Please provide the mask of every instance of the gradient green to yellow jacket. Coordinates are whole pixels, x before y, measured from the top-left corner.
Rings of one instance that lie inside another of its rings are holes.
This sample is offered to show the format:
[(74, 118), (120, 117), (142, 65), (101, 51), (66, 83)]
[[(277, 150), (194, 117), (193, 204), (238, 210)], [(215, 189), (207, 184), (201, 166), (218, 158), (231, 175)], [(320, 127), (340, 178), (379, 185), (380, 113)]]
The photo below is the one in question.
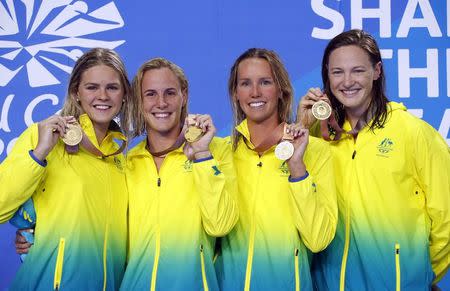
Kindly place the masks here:
[[(367, 126), (360, 131), (356, 140), (350, 135), (345, 135), (338, 141), (330, 143), (334, 160), (338, 193), (339, 221), (336, 237), (327, 249), (314, 259), (314, 273), (319, 290), (430, 290), (432, 282), (437, 282), (450, 266), (450, 156), (448, 146), (438, 132), (428, 124), (407, 112), (402, 104), (391, 102), (388, 105), (388, 118), (383, 128), (370, 131)], [(345, 122), (343, 129), (350, 130), (350, 124)]]
[[(126, 260), (127, 218), (127, 209), (128, 197), (124, 169), (124, 159), (122, 155), (102, 159), (87, 152), (82, 148), (75, 154), (68, 154), (61, 139), (47, 157), (45, 162), (33, 159), (31, 151), (38, 143), (38, 124), (33, 124), (18, 139), (13, 149), (0, 166), (0, 222), (6, 222), (23, 203), (31, 197), (34, 203), (37, 219), (35, 231), (35, 242), (24, 262), (13, 280), (10, 290), (118, 290), (124, 272)], [(106, 153), (115, 151), (118, 147), (113, 138), (124, 138), (121, 133), (109, 131), (102, 144), (98, 145), (92, 124), (87, 115), (82, 115), (79, 122), (87, 136), (95, 146)]]
[(236, 128), (243, 135), (234, 154), (234, 161), (238, 178), (240, 218), (236, 226), (222, 241), (222, 253), (215, 262), (221, 290), (312, 290), (312, 283), (310, 271), (310, 261), (311, 253), (323, 250), (334, 237), (337, 220), (337, 206), (331, 153), (327, 143), (319, 139), (311, 137), (304, 158), (309, 175), (297, 180), (289, 180), (289, 170), (287, 164), (275, 157), (273, 147), (260, 156), (252, 148), (246, 119)]
[(237, 187), (231, 151), (225, 140), (215, 137), (210, 144), (211, 158), (194, 161), (188, 160), (181, 147), (167, 154), (158, 172), (152, 157), (146, 148), (146, 139), (137, 145), (128, 155), (128, 164), (127, 181), (130, 195), (129, 220), (129, 250), (128, 265), (120, 290), (219, 290), (213, 264), (214, 250), (216, 238), (227, 234), (233, 227), (238, 219), (238, 207), (236, 201)]

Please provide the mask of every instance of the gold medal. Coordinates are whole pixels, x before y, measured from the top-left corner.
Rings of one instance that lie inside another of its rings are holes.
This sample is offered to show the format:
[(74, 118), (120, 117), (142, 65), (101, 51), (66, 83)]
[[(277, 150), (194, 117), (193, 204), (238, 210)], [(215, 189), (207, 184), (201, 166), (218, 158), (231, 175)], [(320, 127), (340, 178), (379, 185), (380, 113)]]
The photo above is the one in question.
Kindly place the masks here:
[(189, 126), (185, 134), (185, 139), (189, 142), (191, 143), (196, 141), (199, 140), (203, 133), (201, 128), (195, 127), (197, 126)]
[(76, 124), (68, 124), (67, 126), (67, 130), (65, 135), (62, 139), (64, 143), (70, 146), (74, 146), (80, 143), (82, 139), (83, 133), (82, 135), (82, 130), (79, 124), (75, 123)]
[(192, 114), (188, 115), (187, 120), (188, 127), (185, 133), (185, 139), (190, 143), (194, 142), (200, 139), (203, 134), (202, 129), (196, 126), (195, 124), (194, 115), (190, 115)]
[(328, 103), (322, 100), (319, 101), (313, 104), (312, 109), (312, 113), (315, 118), (319, 120), (325, 120), (329, 118), (330, 117), (332, 108), (331, 107)]

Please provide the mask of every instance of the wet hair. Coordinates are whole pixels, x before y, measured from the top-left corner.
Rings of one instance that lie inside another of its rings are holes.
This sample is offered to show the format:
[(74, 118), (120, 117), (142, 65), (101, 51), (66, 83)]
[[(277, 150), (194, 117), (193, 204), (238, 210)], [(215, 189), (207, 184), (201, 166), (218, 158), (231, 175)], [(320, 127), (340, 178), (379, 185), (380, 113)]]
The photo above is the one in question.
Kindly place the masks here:
[(274, 51), (262, 48), (250, 48), (238, 57), (231, 68), (228, 84), (228, 90), (233, 113), (233, 119), (234, 123), (232, 137), (233, 150), (235, 150), (241, 135), (236, 129), (236, 126), (240, 124), (246, 117), (237, 100), (236, 95), (238, 80), (238, 74), (239, 64), (246, 59), (254, 58), (266, 60), (270, 66), (275, 83), (281, 93), (281, 97), (278, 103), (278, 117), (281, 122), (286, 122), (290, 123), (292, 120), (293, 90), (288, 73), (279, 56)]
[(131, 119), (133, 103), (130, 95), (131, 91), (130, 83), (127, 76), (125, 66), (119, 55), (113, 50), (105, 48), (94, 48), (84, 53), (84, 54), (77, 60), (70, 76), (68, 88), (65, 102), (61, 111), (61, 116), (74, 116), (77, 120), (80, 115), (84, 113), (80, 104), (77, 100), (78, 90), (83, 73), (93, 67), (100, 65), (108, 66), (118, 73), (124, 94), (123, 99), (124, 101), (118, 115), (120, 119), (120, 124), (122, 129), (127, 136), (130, 131)]
[[(353, 29), (339, 34), (330, 41), (325, 49), (322, 61), (322, 78), (324, 91), (330, 99), (333, 108), (336, 112), (338, 124), (342, 126), (345, 120), (345, 108), (338, 100), (331, 91), (328, 72), (329, 57), (334, 50), (346, 46), (357, 46), (366, 52), (369, 57), (371, 63), (374, 68), (377, 64), (382, 62), (380, 50), (375, 40), (371, 35), (364, 31), (359, 29)], [(385, 91), (385, 78), (383, 66), (380, 66), (380, 75), (378, 79), (373, 81), (372, 94), (371, 93), (372, 98), (370, 102), (369, 107), (366, 113), (366, 117), (369, 112), (373, 119), (373, 121), (370, 126), (370, 130), (383, 127), (387, 118), (387, 104), (389, 101), (386, 96)]]
[[(146, 72), (152, 70), (166, 68), (173, 72), (177, 79), (179, 83), (180, 87), (182, 93), (188, 96), (188, 81), (183, 70), (179, 66), (172, 62), (166, 59), (162, 58), (155, 58), (147, 61), (140, 67), (133, 80), (132, 85), (132, 89), (134, 96), (136, 100), (134, 110), (133, 108), (133, 113), (134, 118), (132, 123), (134, 129), (133, 136), (138, 136), (143, 134), (147, 131), (143, 108), (142, 83), (143, 77)], [(187, 102), (182, 109), (180, 120), (183, 123), (187, 115)]]

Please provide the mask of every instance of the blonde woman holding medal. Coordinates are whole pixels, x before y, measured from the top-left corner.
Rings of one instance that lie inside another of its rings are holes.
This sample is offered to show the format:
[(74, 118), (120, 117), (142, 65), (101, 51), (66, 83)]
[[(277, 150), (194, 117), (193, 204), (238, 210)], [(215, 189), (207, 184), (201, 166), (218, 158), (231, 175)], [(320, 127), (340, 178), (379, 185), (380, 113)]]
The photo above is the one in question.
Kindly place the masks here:
[[(127, 232), (127, 209), (128, 197), (124, 169), (124, 158), (120, 153), (126, 143), (125, 138), (113, 118), (119, 115), (125, 130), (130, 122), (132, 103), (129, 84), (123, 62), (115, 52), (108, 49), (96, 48), (85, 53), (77, 61), (70, 77), (66, 100), (61, 113), (29, 127), (19, 138), (12, 151), (0, 166), (0, 221), (4, 222), (11, 218), (18, 208), (31, 198), (36, 215), (34, 244), (12, 283), (10, 290), (118, 290), (125, 268)], [(122, 140), (122, 148), (115, 143), (114, 139)]]
[[(307, 127), (316, 127), (315, 135), (320, 135), (319, 127), (324, 138), (330, 141), (335, 167), (339, 206), (339, 221), (336, 237), (327, 249), (314, 258), (314, 273), (318, 290), (428, 290), (443, 277), (450, 265), (450, 157), (447, 145), (438, 132), (425, 122), (411, 115), (401, 103), (389, 102), (385, 94), (385, 79), (380, 51), (374, 37), (361, 30), (350, 30), (339, 35), (330, 41), (325, 50), (322, 63), (323, 91), (312, 87), (302, 99), (298, 109), (299, 120)], [(320, 100), (332, 105), (333, 111), (330, 118), (319, 116), (313, 106)], [(315, 119), (324, 119), (314, 125)]]
[(293, 92), (287, 72), (277, 55), (272, 51), (264, 49), (249, 49), (236, 60), (231, 70), (229, 81), (229, 92), (234, 112), (235, 129), (231, 138), (239, 189), (238, 203), (240, 207), (240, 218), (236, 226), (221, 242), (221, 252), (216, 262), (217, 273), (221, 290), (312, 290), (312, 284), (309, 267), (311, 254), (324, 249), (334, 237), (337, 217), (337, 210), (335, 189), (330, 151), (326, 143), (316, 138), (309, 137), (308, 130), (303, 129), (297, 124), (291, 124)]
[(234, 226), (238, 218), (238, 209), (235, 199), (237, 190), (231, 152), (225, 140), (214, 137), (216, 129), (209, 115), (187, 115), (188, 89), (188, 82), (181, 68), (166, 59), (158, 58), (145, 62), (138, 71), (133, 82), (133, 90), (138, 102), (135, 108), (133, 125), (136, 135), (146, 134), (146, 138), (128, 153), (127, 183), (129, 188), (129, 252), (127, 269), (120, 290), (219, 290), (213, 264), (213, 260), (216, 237), (226, 235)]

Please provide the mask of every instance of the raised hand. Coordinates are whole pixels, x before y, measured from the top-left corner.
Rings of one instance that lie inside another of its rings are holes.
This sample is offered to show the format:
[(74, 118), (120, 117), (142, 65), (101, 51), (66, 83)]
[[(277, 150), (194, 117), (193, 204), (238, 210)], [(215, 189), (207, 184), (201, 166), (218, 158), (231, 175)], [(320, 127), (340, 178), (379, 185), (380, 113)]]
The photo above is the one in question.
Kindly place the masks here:
[(312, 107), (315, 102), (322, 100), (328, 101), (327, 95), (322, 92), (320, 88), (310, 88), (306, 94), (302, 97), (298, 105), (297, 110), (297, 122), (301, 124), (303, 128), (310, 128), (316, 120), (312, 113)]
[(309, 130), (302, 127), (300, 123), (292, 124), (287, 126), (287, 132), (293, 135), (294, 139), (292, 143), (294, 147), (294, 152), (291, 158), (287, 162), (292, 178), (297, 178), (302, 176), (306, 174), (306, 167), (303, 160), (304, 154), (306, 150), (308, 144), (309, 138)]
[(33, 151), (34, 155), (40, 160), (43, 161), (47, 156), (56, 144), (59, 138), (65, 135), (68, 123), (76, 122), (76, 119), (72, 116), (67, 116), (63, 117), (58, 115), (54, 115), (38, 123), (38, 143), (36, 147)]
[[(202, 135), (197, 141), (190, 143), (186, 143), (184, 151), (187, 156), (192, 158), (197, 159), (205, 158), (211, 156), (209, 149), (209, 145), (213, 138), (216, 132), (216, 129), (213, 123), (210, 115), (204, 114), (197, 114), (192, 116), (196, 126), (202, 130)], [(186, 129), (187, 127), (187, 122), (188, 122), (186, 117), (185, 124)]]

